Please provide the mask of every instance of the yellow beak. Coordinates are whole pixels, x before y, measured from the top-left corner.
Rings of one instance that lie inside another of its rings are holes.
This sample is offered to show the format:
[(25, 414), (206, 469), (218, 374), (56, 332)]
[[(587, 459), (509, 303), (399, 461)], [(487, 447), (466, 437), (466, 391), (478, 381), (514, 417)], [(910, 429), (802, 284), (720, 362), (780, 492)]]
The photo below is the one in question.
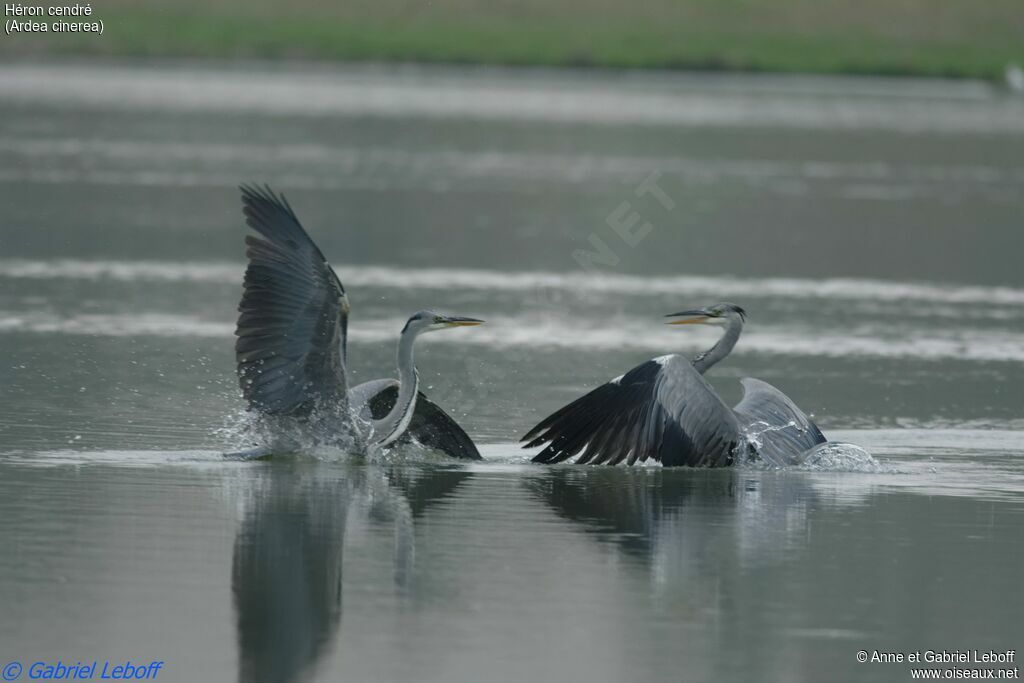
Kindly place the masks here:
[(452, 318), (446, 321), (449, 327), (476, 326), (483, 324), (486, 321), (470, 318)]
[(702, 324), (706, 323), (711, 319), (707, 316), (701, 315), (699, 316), (694, 316), (670, 321), (665, 324), (672, 325)]

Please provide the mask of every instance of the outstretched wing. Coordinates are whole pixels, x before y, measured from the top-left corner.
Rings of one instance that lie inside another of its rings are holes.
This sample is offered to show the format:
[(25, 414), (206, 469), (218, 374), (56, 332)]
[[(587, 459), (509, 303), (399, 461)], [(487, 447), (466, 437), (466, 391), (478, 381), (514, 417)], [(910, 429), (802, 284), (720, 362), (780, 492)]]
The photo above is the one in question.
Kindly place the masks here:
[(673, 355), (646, 362), (569, 404), (542, 421), (523, 437), (527, 449), (547, 443), (546, 448), (533, 458), (533, 462), (550, 463), (561, 462), (581, 454), (575, 463), (610, 464), (642, 462), (652, 458), (668, 466), (682, 465), (711, 467), (731, 465), (734, 452), (741, 441), (738, 424), (731, 410), (723, 404), (710, 386), (685, 357)]
[[(481, 460), (482, 458), (473, 442), (461, 427), (437, 405), (428, 399), (422, 392), (418, 392), (414, 412), (408, 427), (400, 440), (407, 440), (410, 436), (424, 446), (442, 452), (451, 457), (468, 460)], [(353, 406), (358, 409), (354, 396), (373, 391), (373, 395), (367, 399), (372, 419), (376, 420), (383, 419), (393, 408), (397, 400), (399, 384), (395, 380), (376, 380), (354, 387), (352, 394)]]
[(303, 228), (283, 195), (275, 195), (271, 189), (243, 186), (241, 192), (246, 223), (263, 237), (246, 236), (248, 264), (236, 333), (236, 357), (240, 386), (250, 408), (268, 414), (307, 415), (318, 402), (330, 405), (346, 401), (344, 358), (349, 305), (343, 286), (321, 252)]
[(772, 465), (781, 466), (795, 464), (803, 452), (827, 440), (816, 424), (799, 409), (785, 394), (766, 382), (752, 378), (743, 378), (744, 396), (734, 409), (738, 419), (746, 434), (758, 445), (757, 449), (760, 456)]

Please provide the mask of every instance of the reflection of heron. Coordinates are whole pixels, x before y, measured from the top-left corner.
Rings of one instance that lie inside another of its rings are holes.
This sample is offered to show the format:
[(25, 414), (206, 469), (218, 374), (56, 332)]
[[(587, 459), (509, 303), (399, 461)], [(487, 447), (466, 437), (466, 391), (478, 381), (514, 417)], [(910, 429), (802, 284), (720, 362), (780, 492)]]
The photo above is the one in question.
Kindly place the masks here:
[[(298, 220), (287, 201), (267, 188), (242, 187), (243, 210), (248, 225), (263, 237), (246, 236), (248, 262), (237, 328), (236, 354), (240, 384), (250, 409), (260, 414), (301, 423), (306, 434), (318, 440), (349, 445), (353, 436), (369, 451), (385, 447), (410, 433), (420, 442), (455, 457), (474, 459), (481, 457), (467, 435), (443, 410), (420, 393), (412, 346), (418, 335), (430, 331), (481, 324), (480, 320), (421, 311), (411, 316), (401, 332), (398, 348), (398, 379), (375, 380), (348, 389), (346, 370), (346, 345), (349, 302), (340, 280)], [(372, 425), (368, 434), (358, 431), (352, 415), (359, 415)], [(260, 448), (241, 455), (256, 457), (271, 453), (271, 448)]]
[[(855, 524), (864, 498), (847, 499), (848, 482), (834, 491), (835, 482), (809, 473), (738, 469), (695, 470), (683, 468), (540, 467), (522, 479), (523, 486), (556, 517), (590, 540), (589, 550), (574, 553), (570, 582), (595, 586), (595, 576), (608, 575), (616, 590), (600, 595), (600, 602), (609, 601), (616, 626), (636, 637), (608, 638), (601, 643), (612, 648), (626, 644), (622, 658), (639, 654), (636, 665), (666, 680), (673, 677), (671, 666), (686, 661), (688, 680), (732, 681), (753, 679), (747, 672), (758, 671), (757, 680), (799, 680), (813, 677), (793, 665), (791, 642), (798, 631), (808, 636), (840, 637), (849, 624), (847, 615), (827, 611), (833, 606), (807, 587), (825, 584), (826, 592), (844, 584), (835, 573), (835, 524)], [(653, 647), (671, 647), (672, 658), (649, 657)], [(579, 628), (594, 630), (590, 622)]]
[(729, 563), (754, 566), (791, 559), (791, 552), (806, 542), (807, 512), (820, 497), (809, 481), (792, 476), (779, 478), (763, 472), (707, 472), (696, 475), (682, 471), (657, 468), (616, 469), (606, 468), (552, 468), (525, 478), (524, 486), (562, 518), (578, 524), (588, 535), (648, 567), (656, 581), (686, 585), (687, 581), (698, 577), (717, 581), (723, 577), (707, 564), (711, 558), (730, 557)]
[(432, 504), (452, 494), (473, 473), (447, 468), (413, 468), (391, 469), (350, 464), (339, 474), (332, 468), (331, 476), (303, 477), (300, 472), (282, 472), (276, 468), (272, 476), (258, 479), (235, 540), (232, 579), (239, 651), (239, 681), (246, 683), (285, 683), (309, 679), (317, 661), (330, 651), (337, 634), (342, 612), (342, 572), (346, 530), (349, 518), (391, 522), (394, 530), (394, 574), (397, 588), (405, 592), (412, 584), (415, 556), (415, 521)]
[(702, 375), (731, 352), (739, 337), (745, 320), (745, 311), (734, 304), (720, 303), (709, 307), (672, 314), (670, 324), (709, 324), (725, 326), (724, 334), (712, 348), (690, 360), (680, 355), (665, 355), (642, 364), (551, 414), (523, 437), (527, 448), (548, 444), (533, 460), (542, 463), (562, 462), (582, 453), (576, 463), (610, 464), (642, 462), (652, 458), (667, 466), (682, 465), (711, 467), (726, 466), (747, 455), (758, 456), (774, 466), (797, 462), (801, 453), (826, 440), (816, 425), (783, 393), (761, 380), (743, 378), (744, 398), (733, 409), (725, 405)]
[(342, 550), (347, 515), (352, 498), (351, 481), (339, 482), (335, 485), (302, 486), (303, 482), (292, 477), (279, 474), (271, 479), (268, 489), (256, 491), (236, 538), (232, 571), (232, 589), (237, 620), (239, 648), (239, 681), (277, 683), (297, 680), (328, 649), (339, 624), (341, 609)]

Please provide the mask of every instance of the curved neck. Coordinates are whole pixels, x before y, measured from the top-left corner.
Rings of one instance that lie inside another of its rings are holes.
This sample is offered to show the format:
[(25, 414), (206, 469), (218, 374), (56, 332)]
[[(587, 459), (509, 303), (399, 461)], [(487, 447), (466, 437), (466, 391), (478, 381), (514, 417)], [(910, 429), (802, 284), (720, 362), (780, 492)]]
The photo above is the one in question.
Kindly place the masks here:
[(716, 344), (710, 349), (697, 355), (692, 362), (698, 373), (703, 374), (714, 365), (726, 357), (732, 350), (739, 338), (743, 327), (743, 319), (737, 315), (730, 317), (728, 323), (722, 336)]
[(403, 331), (399, 341), (397, 359), (399, 379), (399, 387), (397, 399), (391, 411), (384, 418), (373, 422), (374, 447), (383, 447), (395, 441), (405, 432), (413, 415), (418, 389), (419, 379), (415, 366), (413, 348), (416, 332)]

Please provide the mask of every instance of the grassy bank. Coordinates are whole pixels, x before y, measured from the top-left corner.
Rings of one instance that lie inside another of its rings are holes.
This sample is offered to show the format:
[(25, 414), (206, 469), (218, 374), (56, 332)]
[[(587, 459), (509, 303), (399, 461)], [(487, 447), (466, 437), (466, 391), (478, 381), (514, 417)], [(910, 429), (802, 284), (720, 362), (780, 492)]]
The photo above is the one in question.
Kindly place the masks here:
[(431, 3), (396, 0), (333, 2), (329, 0), (299, 0), (288, 4), (265, 0), (181, 0), (145, 4), (132, 0), (108, 0), (94, 3), (94, 18), (105, 21), (105, 34), (26, 34), (0, 37), (0, 54), (83, 54), (122, 56), (230, 58), (300, 58), (357, 61), (406, 61), (535, 65), (558, 65), (834, 73), (854, 73), (999, 78), (1008, 62), (1024, 63), (1024, 3), (1020, 0), (775, 0), (653, 0), (634, 6), (608, 0), (518, 0), (435, 0)]

